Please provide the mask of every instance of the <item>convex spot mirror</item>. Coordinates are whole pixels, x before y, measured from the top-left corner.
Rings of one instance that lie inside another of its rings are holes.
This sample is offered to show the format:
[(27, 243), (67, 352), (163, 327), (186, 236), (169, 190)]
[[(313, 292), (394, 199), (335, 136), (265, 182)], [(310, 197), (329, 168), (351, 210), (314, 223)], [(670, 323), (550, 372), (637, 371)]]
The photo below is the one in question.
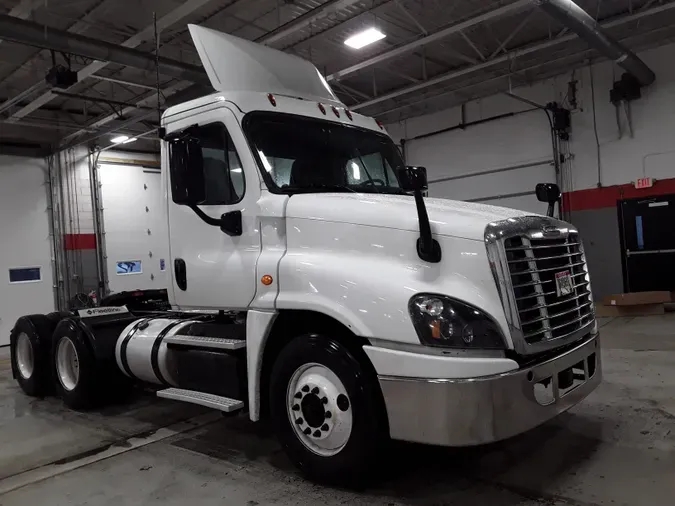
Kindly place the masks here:
[(538, 183), (535, 189), (537, 198), (539, 201), (551, 204), (555, 203), (559, 201), (561, 197), (561, 192), (557, 184), (551, 183)]
[(418, 190), (422, 192), (426, 191), (428, 189), (427, 172), (425, 167), (408, 166), (406, 167), (402, 167), (397, 170), (397, 175), (400, 187), (404, 190), (409, 191), (414, 191)]

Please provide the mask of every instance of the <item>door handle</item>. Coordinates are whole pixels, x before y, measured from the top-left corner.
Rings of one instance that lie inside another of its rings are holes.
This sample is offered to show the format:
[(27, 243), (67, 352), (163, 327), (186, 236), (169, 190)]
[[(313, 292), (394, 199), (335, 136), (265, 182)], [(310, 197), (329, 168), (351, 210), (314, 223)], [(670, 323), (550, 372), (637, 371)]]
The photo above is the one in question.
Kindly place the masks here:
[(186, 291), (187, 287), (186, 266), (185, 262), (182, 258), (178, 258), (174, 260), (174, 266), (175, 280), (177, 285), (182, 291)]

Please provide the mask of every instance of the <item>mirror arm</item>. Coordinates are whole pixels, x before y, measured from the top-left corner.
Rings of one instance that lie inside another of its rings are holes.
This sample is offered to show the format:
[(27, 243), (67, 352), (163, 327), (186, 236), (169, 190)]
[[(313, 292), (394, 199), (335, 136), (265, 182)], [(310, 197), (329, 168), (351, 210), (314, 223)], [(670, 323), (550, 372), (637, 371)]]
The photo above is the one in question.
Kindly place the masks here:
[(242, 235), (242, 215), (240, 210), (228, 212), (224, 214), (219, 218), (213, 218), (205, 213), (196, 205), (188, 205), (189, 208), (197, 214), (200, 219), (209, 225), (219, 227), (221, 231), (230, 236), (238, 236)]
[(427, 211), (423, 198), (421, 189), (415, 189), (414, 195), (418, 216), (420, 231), (420, 236), (417, 241), (417, 249), (418, 255), (421, 259), (430, 263), (436, 263), (440, 262), (442, 254), (440, 244), (433, 238)]
[(222, 224), (222, 218), (214, 218), (210, 216), (205, 213), (196, 205), (188, 205), (188, 207), (198, 215), (198, 217), (208, 225), (220, 227)]
[(552, 217), (554, 216), (554, 212), (555, 204), (554, 202), (550, 202), (548, 205), (547, 214), (548, 217)]

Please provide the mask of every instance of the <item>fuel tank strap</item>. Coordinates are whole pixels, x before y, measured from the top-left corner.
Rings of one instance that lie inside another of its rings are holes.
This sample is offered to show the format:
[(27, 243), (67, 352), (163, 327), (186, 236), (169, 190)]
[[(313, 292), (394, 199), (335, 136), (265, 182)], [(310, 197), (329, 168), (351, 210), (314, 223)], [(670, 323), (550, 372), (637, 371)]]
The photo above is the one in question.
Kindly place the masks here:
[(170, 330), (182, 323), (187, 323), (191, 320), (176, 320), (176, 321), (166, 326), (156, 337), (151, 352), (151, 364), (154, 374), (161, 383), (168, 386), (172, 386), (166, 380), (162, 374), (159, 364), (158, 358), (160, 346), (163, 340)]
[(145, 324), (153, 318), (147, 318), (138, 321), (129, 331), (125, 337), (120, 347), (120, 358), (121, 364), (126, 374), (131, 378), (138, 379), (133, 373), (128, 363), (127, 354), (127, 348), (129, 343), (133, 336), (142, 324)]

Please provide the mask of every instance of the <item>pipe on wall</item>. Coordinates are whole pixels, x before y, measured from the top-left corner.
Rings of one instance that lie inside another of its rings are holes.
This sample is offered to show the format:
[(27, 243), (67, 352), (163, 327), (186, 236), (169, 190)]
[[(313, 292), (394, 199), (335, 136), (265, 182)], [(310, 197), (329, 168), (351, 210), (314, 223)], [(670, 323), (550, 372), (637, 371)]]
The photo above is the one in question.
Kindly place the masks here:
[(647, 86), (653, 83), (655, 79), (655, 74), (640, 58), (606, 33), (596, 20), (587, 13), (572, 0), (535, 0), (536, 5), (553, 18), (574, 32), (600, 53), (612, 60), (637, 79), (641, 86)]
[[(69, 54), (74, 54), (101, 61), (106, 61), (147, 71), (156, 69), (156, 56), (138, 50), (49, 27), (41, 24), (16, 18), (8, 15), (0, 15), (0, 39), (45, 49), (49, 49)], [(176, 60), (160, 57), (158, 61), (162, 74), (184, 80), (209, 85), (210, 81), (201, 67), (184, 63)]]

